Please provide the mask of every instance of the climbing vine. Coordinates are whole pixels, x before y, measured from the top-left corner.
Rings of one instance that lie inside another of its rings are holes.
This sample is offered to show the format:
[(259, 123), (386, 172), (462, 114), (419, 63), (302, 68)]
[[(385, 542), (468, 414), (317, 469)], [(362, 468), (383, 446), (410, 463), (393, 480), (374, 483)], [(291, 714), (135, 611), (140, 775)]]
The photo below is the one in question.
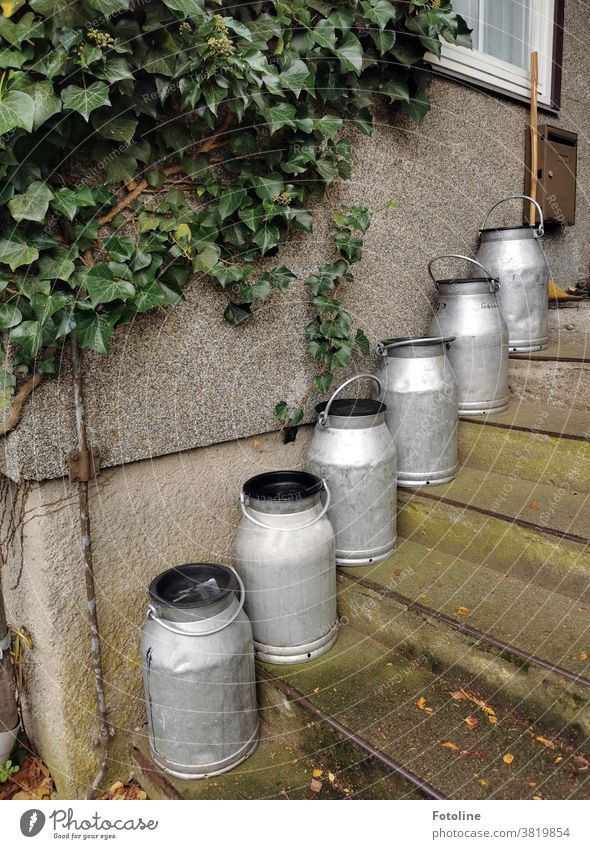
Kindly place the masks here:
[[(4, 363), (3, 385), (7, 396), (15, 391), (19, 374), (24, 379), (7, 420), (12, 428), (31, 388), (56, 369), (55, 356), (67, 335), (74, 333), (82, 346), (106, 355), (114, 329), (141, 314), (177, 303), (190, 272), (202, 273), (227, 294), (225, 320), (237, 325), (252, 319), (258, 304), (287, 289), (296, 276), (282, 264), (257, 274), (255, 260), (273, 255), (293, 230), (312, 231), (311, 198), (334, 180), (350, 175), (351, 146), (345, 123), (370, 135), (374, 95), (381, 95), (419, 122), (428, 111), (426, 52), (440, 53), (440, 40), (469, 44), (468, 29), (447, 0), (345, 0), (279, 0), (238, 5), (200, 0), (4, 0), (0, 20), (0, 292), (0, 326), (11, 340), (9, 361)], [(361, 330), (351, 337), (349, 317), (334, 292), (358, 257), (370, 218), (366, 210), (352, 207), (335, 213), (332, 234), (339, 257), (305, 280), (317, 318), (306, 328), (309, 351), (321, 366), (315, 384), (325, 392), (333, 382), (333, 370), (347, 365), (354, 345), (365, 354), (369, 345)], [(277, 415), (295, 420), (300, 413), (278, 405)]]

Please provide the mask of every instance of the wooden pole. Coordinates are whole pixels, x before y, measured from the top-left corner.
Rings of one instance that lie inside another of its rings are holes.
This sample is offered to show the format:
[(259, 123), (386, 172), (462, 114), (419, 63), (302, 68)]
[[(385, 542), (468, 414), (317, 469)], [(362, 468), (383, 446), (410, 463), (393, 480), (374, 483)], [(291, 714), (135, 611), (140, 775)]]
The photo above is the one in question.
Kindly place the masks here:
[[(538, 178), (538, 52), (532, 52), (531, 57), (531, 93), (530, 126), (531, 159), (530, 170), (530, 197), (537, 200)], [(529, 222), (531, 226), (536, 226), (537, 214), (535, 205), (531, 202), (529, 213)]]

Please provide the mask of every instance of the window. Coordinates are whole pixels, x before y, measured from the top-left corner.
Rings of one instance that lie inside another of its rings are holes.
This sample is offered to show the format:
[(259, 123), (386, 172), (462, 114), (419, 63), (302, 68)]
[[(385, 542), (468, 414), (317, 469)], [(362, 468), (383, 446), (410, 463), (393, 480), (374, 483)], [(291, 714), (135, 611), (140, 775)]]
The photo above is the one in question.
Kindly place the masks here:
[(564, 0), (454, 0), (453, 7), (467, 22), (472, 32), (472, 50), (443, 42), (441, 59), (428, 55), (432, 64), (438, 64), (447, 74), (468, 80), (493, 90), (528, 100), (530, 96), (530, 53), (536, 50), (539, 55), (539, 83), (538, 96), (539, 104), (555, 109), (559, 107)]

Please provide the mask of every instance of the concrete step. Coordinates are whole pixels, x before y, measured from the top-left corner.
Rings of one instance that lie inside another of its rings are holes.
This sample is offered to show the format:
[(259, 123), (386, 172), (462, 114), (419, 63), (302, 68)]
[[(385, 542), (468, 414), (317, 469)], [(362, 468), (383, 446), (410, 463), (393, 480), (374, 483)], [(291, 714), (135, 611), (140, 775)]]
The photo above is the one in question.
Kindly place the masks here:
[[(399, 798), (404, 786), (409, 798), (420, 798), (414, 788), (366, 758), (365, 753), (345, 743), (337, 743), (332, 747), (306, 753), (268, 725), (262, 721), (260, 742), (254, 754), (243, 763), (228, 773), (207, 779), (183, 780), (171, 776), (154, 765), (150, 758), (146, 728), (143, 734), (135, 735), (131, 750), (132, 773), (151, 799), (339, 799), (351, 797), (360, 798)], [(311, 786), (315, 774), (317, 783)]]
[(261, 715), (289, 744), (311, 751), (328, 750), (335, 742), (347, 740), (383, 763), (390, 759), (423, 780), (440, 796), (458, 799), (584, 798), (590, 795), (584, 772), (589, 752), (578, 747), (567, 725), (554, 727), (541, 718), (533, 722), (520, 711), (495, 704), (495, 692), (487, 691), (480, 680), (457, 668), (435, 673), (427, 656), (408, 656), (345, 625), (334, 648), (325, 656), (298, 666), (265, 666), (266, 674), (261, 681)]
[(590, 300), (580, 300), (550, 305), (549, 314), (549, 327), (550, 337), (553, 342), (559, 342), (566, 345), (571, 345), (577, 343), (587, 344), (590, 337)]
[(517, 466), (510, 476), (465, 466), (451, 484), (430, 489), (398, 490), (398, 533), (407, 539), (509, 575), (584, 602), (590, 600), (590, 496), (582, 491), (575, 494), (547, 484), (539, 484), (522, 477)]
[(582, 411), (513, 399), (504, 413), (481, 417), (462, 417), (459, 427), (460, 464), (511, 476), (516, 472), (518, 477), (563, 488), (570, 492), (590, 492), (590, 415)]
[[(402, 539), (395, 556), (376, 566), (339, 570), (339, 608), (341, 615), (356, 628), (393, 648), (429, 657), (433, 669), (460, 668), (465, 674), (476, 676), (495, 692), (498, 700), (516, 703), (531, 716), (551, 716), (579, 726), (584, 737), (590, 734), (590, 606), (529, 581), (506, 575), (482, 565)], [(545, 661), (545, 667), (533, 662), (531, 654)]]
[(552, 343), (546, 351), (540, 351), (527, 354), (510, 354), (509, 381), (511, 395), (535, 403), (546, 404), (567, 409), (590, 410), (590, 344), (589, 337), (572, 342), (562, 341)]

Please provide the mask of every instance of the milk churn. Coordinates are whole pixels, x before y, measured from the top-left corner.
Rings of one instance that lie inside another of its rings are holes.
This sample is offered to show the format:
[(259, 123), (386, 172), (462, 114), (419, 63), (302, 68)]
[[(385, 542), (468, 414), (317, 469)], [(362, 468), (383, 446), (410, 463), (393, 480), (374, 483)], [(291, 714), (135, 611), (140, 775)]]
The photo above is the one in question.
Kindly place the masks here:
[(243, 610), (245, 593), (241, 579), (232, 567), (198, 562), (169, 569), (155, 578), (149, 588), (150, 602), (143, 631), (141, 649), (151, 755), (155, 763), (164, 770), (179, 778), (200, 778), (223, 773), (245, 760), (255, 750), (258, 739), (258, 720), (252, 628)]
[[(544, 223), (542, 210), (537, 202), (525, 195), (517, 195), (500, 201), (493, 206), (486, 216), (479, 234), (479, 247), (477, 258), (501, 284), (498, 293), (498, 301), (508, 328), (510, 350), (517, 352), (527, 352), (541, 350), (548, 346), (548, 293), (549, 271), (546, 259), (539, 240), (544, 235)], [(492, 211), (502, 204), (513, 200), (522, 200), (533, 202), (538, 210), (540, 223), (536, 228), (528, 225), (512, 227), (485, 228)]]
[(396, 536), (396, 488), (397, 469), (395, 445), (385, 421), (386, 406), (378, 400), (362, 398), (338, 398), (339, 393), (354, 381), (365, 378), (373, 380), (381, 395), (382, 385), (378, 378), (363, 373), (346, 381), (334, 392), (329, 401), (315, 406), (319, 416), (307, 457), (308, 467), (313, 473), (327, 481), (331, 495), (331, 503), (328, 515), (334, 529), (336, 541), (336, 563), (340, 565), (359, 566), (379, 562), (391, 556), (395, 550)]
[[(459, 413), (465, 415), (478, 415), (501, 412), (507, 408), (509, 395), (508, 382), (508, 331), (500, 310), (496, 296), (499, 284), (479, 262), (468, 257), (452, 254), (435, 258), (428, 265), (429, 272), (439, 291), (439, 305), (430, 325), (429, 332), (432, 336), (453, 335), (456, 340), (449, 350), (449, 356), (458, 386), (459, 398)], [(442, 259), (460, 259), (477, 265), (485, 276), (436, 280), (432, 271), (433, 263)]]
[(429, 486), (447, 483), (454, 479), (458, 466), (458, 398), (456, 382), (447, 354), (454, 337), (406, 337), (386, 340), (378, 343), (377, 352), (383, 359), (384, 400), (387, 406), (385, 417), (397, 449), (398, 485), (405, 487)]
[[(277, 664), (299, 663), (321, 655), (330, 649), (337, 639), (336, 574), (334, 532), (327, 515), (330, 504), (330, 493), (325, 481), (306, 471), (281, 471), (258, 474), (245, 483), (239, 499), (243, 516), (236, 542), (236, 563), (246, 588), (246, 610), (252, 623), (255, 650), (260, 659)], [(325, 505), (320, 499), (325, 490)]]

